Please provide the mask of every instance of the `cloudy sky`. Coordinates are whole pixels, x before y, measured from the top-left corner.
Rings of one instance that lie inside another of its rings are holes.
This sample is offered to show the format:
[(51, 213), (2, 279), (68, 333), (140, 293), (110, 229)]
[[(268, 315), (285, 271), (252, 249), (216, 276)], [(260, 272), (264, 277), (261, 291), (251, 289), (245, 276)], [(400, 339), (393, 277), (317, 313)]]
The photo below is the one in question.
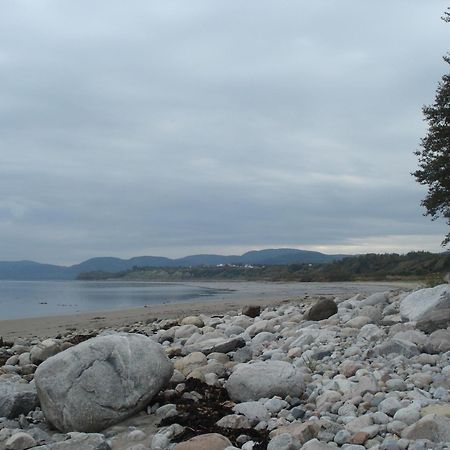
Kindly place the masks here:
[(44, 262), (74, 263), (93, 256), (163, 255), (172, 257), (204, 252), (241, 253), (250, 249), (286, 246), (328, 252), (362, 253), (424, 249), (439, 251), (446, 224), (423, 217), (420, 201), (425, 191), (410, 175), (418, 163), (413, 153), (426, 130), (420, 106), (433, 101), (437, 83), (448, 68), (441, 58), (449, 49), (450, 26), (439, 19), (449, 2), (414, 0), (267, 1), (193, 0), (130, 1), (102, 0), (3, 0), (0, 15), (0, 260), (32, 259)]

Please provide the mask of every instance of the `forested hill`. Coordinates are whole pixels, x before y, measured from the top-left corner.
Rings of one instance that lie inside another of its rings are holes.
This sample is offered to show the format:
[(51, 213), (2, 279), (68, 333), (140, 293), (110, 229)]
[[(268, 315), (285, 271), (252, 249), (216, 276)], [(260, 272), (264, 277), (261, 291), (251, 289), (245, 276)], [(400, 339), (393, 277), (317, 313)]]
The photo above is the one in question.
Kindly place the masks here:
[(450, 270), (450, 253), (411, 252), (405, 255), (393, 254), (371, 254), (349, 257), (326, 264), (312, 264), (264, 265), (266, 264), (243, 265), (235, 264), (191, 267), (135, 267), (129, 270), (116, 273), (101, 272), (92, 272), (80, 274), (79, 279), (88, 280), (111, 279), (153, 281), (219, 280), (237, 280), (296, 281), (310, 282), (335, 281), (421, 280), (439, 283)]
[(207, 266), (223, 264), (256, 264), (277, 265), (310, 263), (314, 264), (331, 262), (344, 257), (344, 255), (327, 255), (319, 252), (285, 248), (267, 249), (256, 251), (250, 251), (241, 255), (226, 255), (204, 254), (192, 255), (177, 259), (155, 256), (140, 256), (127, 259), (112, 257), (96, 257), (71, 266), (61, 266), (39, 263), (31, 261), (0, 261), (0, 279), (13, 280), (67, 280), (76, 279), (81, 273), (92, 272), (104, 272), (113, 273), (127, 271), (135, 267), (186, 267)]

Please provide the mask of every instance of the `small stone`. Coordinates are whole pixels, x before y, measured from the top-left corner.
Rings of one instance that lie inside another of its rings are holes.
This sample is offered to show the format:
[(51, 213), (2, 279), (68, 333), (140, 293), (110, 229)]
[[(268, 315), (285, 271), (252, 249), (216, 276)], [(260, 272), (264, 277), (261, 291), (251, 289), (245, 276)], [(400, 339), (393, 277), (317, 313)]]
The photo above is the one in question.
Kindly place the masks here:
[(283, 361), (267, 361), (251, 364), (245, 364), (239, 365), (231, 375), (226, 383), (225, 387), (231, 399), (238, 402), (253, 400), (258, 400), (263, 397), (270, 398), (276, 395), (284, 397), (289, 394), (290, 395), (300, 396), (303, 392), (305, 388), (302, 372), (291, 364)]
[(342, 445), (348, 443), (351, 437), (351, 433), (349, 431), (345, 430), (341, 430), (337, 432), (334, 438), (334, 442), (338, 444), (338, 445)]
[(398, 410), (402, 408), (402, 405), (399, 400), (394, 397), (389, 397), (384, 400), (378, 405), (378, 410), (390, 416), (393, 416)]
[(387, 389), (390, 391), (404, 391), (407, 389), (407, 385), (405, 381), (404, 381), (400, 379), (393, 378), (395, 379), (391, 379), (387, 380), (385, 384)]
[(196, 316), (188, 316), (184, 318), (183, 318), (181, 322), (181, 325), (193, 325), (199, 328), (201, 328), (204, 326), (204, 322), (203, 321), (200, 317)]
[(245, 402), (237, 404), (233, 409), (233, 411), (246, 417), (254, 424), (263, 420), (270, 420), (270, 414), (266, 407), (260, 403), (255, 401), (250, 402)]
[(393, 439), (386, 439), (381, 443), (380, 447), (380, 450), (400, 450), (400, 448), (398, 444), (398, 441)]
[(279, 412), (283, 409), (287, 407), (288, 407), (288, 403), (284, 400), (280, 398), (274, 397), (265, 402), (264, 405), (265, 408), (272, 413), (275, 414)]
[(306, 313), (305, 318), (306, 320), (317, 321), (327, 319), (338, 312), (337, 304), (331, 299), (327, 298), (321, 298), (314, 303)]
[(371, 416), (365, 415), (363, 415), (352, 420), (346, 424), (345, 428), (352, 433), (356, 433), (360, 431), (360, 430), (373, 424), (373, 420)]
[(444, 404), (436, 404), (427, 406), (421, 409), (421, 416), (425, 416), (429, 414), (434, 414), (445, 417), (450, 418), (450, 403), (446, 403)]
[(245, 305), (242, 310), (242, 314), (252, 318), (254, 318), (260, 315), (261, 307), (258, 305)]
[(44, 361), (50, 357), (55, 355), (61, 351), (61, 341), (58, 339), (46, 339), (37, 345), (32, 348), (30, 354), (30, 359), (33, 364), (39, 364)]
[(223, 450), (228, 447), (232, 445), (230, 441), (226, 437), (216, 433), (210, 433), (212, 434), (207, 434), (196, 436), (192, 438), (187, 441), (177, 444), (172, 450)]
[(274, 437), (269, 443), (266, 450), (299, 450), (301, 447), (301, 443), (289, 434), (285, 433)]
[(193, 352), (186, 356), (175, 361), (174, 368), (186, 376), (195, 369), (202, 366), (205, 366), (208, 362), (206, 357), (203, 353), (199, 352)]
[(389, 416), (386, 414), (380, 411), (378, 411), (374, 413), (372, 417), (375, 424), (387, 424), (390, 420)]
[(24, 450), (29, 449), (36, 446), (37, 444), (35, 440), (32, 436), (27, 433), (23, 432), (19, 432), (14, 434), (6, 441), (5, 446), (6, 450)]
[(216, 425), (223, 428), (240, 429), (244, 429), (251, 428), (251, 422), (247, 417), (240, 415), (235, 414), (231, 414), (223, 417), (216, 423)]
[(321, 442), (317, 439), (312, 439), (304, 444), (301, 448), (303, 450), (335, 450), (336, 448), (335, 446), (322, 442)]
[(412, 425), (412, 424), (417, 422), (420, 418), (420, 413), (418, 409), (414, 407), (405, 407), (407, 408), (402, 408), (397, 411), (394, 415), (394, 420), (398, 420), (408, 425)]
[(397, 420), (394, 420), (387, 424), (387, 431), (390, 433), (395, 434), (400, 436), (401, 432), (408, 426), (405, 423)]
[(369, 435), (367, 432), (361, 431), (356, 433), (350, 438), (349, 443), (353, 444), (362, 445), (369, 439)]
[(402, 437), (410, 440), (427, 439), (433, 442), (450, 442), (450, 419), (446, 417), (434, 414), (430, 414), (422, 418), (414, 424), (404, 429), (402, 433)]

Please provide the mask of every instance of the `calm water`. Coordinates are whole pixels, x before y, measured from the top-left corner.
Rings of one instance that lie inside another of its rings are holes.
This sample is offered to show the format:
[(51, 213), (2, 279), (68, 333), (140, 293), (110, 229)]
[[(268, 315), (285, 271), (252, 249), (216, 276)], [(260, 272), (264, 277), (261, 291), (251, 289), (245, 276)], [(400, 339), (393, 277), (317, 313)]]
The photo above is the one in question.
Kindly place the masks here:
[(343, 295), (349, 297), (357, 293), (367, 294), (405, 287), (411, 288), (411, 283), (382, 283), (376, 282), (350, 283), (302, 283), (298, 282), (282, 283), (246, 282), (201, 282), (179, 283), (127, 282), (39, 281), (0, 281), (0, 320), (21, 318), (70, 314), (128, 308), (150, 305), (191, 301), (222, 301), (244, 299), (252, 302), (267, 299), (291, 299), (309, 295)]
[(115, 282), (50, 281), (0, 281), (0, 320), (31, 317), (70, 314), (85, 312), (127, 308), (155, 304), (160, 304), (205, 299), (220, 299), (232, 292), (231, 290), (178, 283)]

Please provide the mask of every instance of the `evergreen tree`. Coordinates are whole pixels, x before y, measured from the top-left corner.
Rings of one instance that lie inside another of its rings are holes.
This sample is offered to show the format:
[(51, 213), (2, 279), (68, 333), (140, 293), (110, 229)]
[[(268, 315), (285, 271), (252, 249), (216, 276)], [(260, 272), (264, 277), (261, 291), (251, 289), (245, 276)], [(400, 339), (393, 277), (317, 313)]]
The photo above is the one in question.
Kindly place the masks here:
[[(419, 169), (413, 173), (419, 183), (428, 186), (428, 193), (421, 203), (426, 209), (425, 215), (431, 216), (432, 220), (443, 217), (450, 226), (450, 73), (443, 76), (437, 88), (434, 104), (423, 107), (424, 118), (428, 123), (427, 135), (421, 140), (421, 150), (415, 153), (419, 160)], [(442, 247), (450, 243), (450, 232), (443, 239)], [(446, 12), (442, 20), (450, 23), (450, 12)], [(450, 66), (450, 52), (444, 59)]]

